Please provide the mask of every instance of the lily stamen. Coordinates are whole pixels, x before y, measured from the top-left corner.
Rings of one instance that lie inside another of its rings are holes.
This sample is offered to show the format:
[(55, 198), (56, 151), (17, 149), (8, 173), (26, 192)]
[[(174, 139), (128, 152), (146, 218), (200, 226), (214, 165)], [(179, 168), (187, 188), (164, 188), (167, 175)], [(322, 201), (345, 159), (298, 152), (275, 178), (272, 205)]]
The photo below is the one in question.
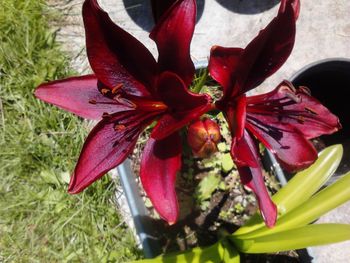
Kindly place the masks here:
[(91, 99), (90, 98), (89, 103), (94, 105), (98, 104), (113, 105), (118, 105), (121, 103), (115, 103), (117, 102), (110, 100), (112, 101), (96, 101), (95, 99)]
[(110, 114), (106, 112), (105, 111), (102, 115), (102, 118), (106, 119), (104, 118), (109, 118), (110, 116)]
[(316, 111), (309, 107), (305, 107), (305, 110), (309, 113), (313, 114), (314, 115), (318, 115), (318, 113)]
[(109, 93), (110, 91), (110, 90), (106, 88), (102, 88), (101, 91), (102, 94), (105, 95)]
[(112, 90), (112, 94), (116, 94), (118, 91), (119, 90), (125, 85), (121, 83), (117, 84)]
[(112, 98), (119, 103), (121, 104), (132, 108), (135, 109), (137, 108), (137, 105), (133, 102), (132, 101), (122, 97), (121, 96), (120, 94), (117, 95)]
[(126, 126), (121, 124), (117, 124), (114, 126), (114, 130), (117, 131), (121, 131), (125, 130)]
[(304, 124), (305, 120), (306, 119), (302, 116), (297, 116), (297, 119), (299, 123)]
[(289, 98), (297, 103), (300, 103), (301, 102), (301, 98), (297, 95), (292, 93), (286, 92), (285, 95)]

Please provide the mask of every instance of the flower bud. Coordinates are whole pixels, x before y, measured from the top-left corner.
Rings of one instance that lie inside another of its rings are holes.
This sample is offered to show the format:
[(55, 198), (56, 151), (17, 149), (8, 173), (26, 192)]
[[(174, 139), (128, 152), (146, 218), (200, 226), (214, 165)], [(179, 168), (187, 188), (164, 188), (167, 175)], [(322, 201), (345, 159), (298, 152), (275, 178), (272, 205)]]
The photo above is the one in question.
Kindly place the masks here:
[(208, 157), (217, 151), (217, 144), (221, 138), (220, 130), (218, 125), (215, 121), (205, 118), (206, 119), (199, 120), (193, 123), (189, 126), (188, 133), (188, 138), (187, 136), (188, 143), (192, 150), (194, 155), (198, 157), (204, 158)]

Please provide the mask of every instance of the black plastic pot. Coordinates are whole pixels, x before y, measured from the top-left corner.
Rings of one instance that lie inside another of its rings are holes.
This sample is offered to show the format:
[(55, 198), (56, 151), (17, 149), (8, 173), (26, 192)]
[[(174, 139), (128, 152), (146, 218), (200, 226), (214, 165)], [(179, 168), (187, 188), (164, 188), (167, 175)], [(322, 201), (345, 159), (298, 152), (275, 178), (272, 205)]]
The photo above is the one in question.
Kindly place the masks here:
[[(123, 0), (123, 3), (126, 11), (132, 20), (145, 31), (150, 32), (154, 26), (154, 22), (152, 14), (151, 4), (151, 0)], [(200, 19), (202, 15), (204, 10), (205, 0), (197, 0), (197, 19), (196, 17), (197, 24)]]
[(224, 0), (217, 0), (218, 3), (229, 10), (236, 13), (245, 14), (256, 14), (261, 13), (272, 8), (280, 2), (277, 0)]
[[(135, 228), (141, 244), (144, 254), (146, 258), (152, 258), (162, 253), (159, 242), (155, 234), (157, 231), (157, 226), (147, 214), (147, 210), (139, 192), (136, 176), (132, 171), (130, 162), (128, 159), (117, 167), (118, 172), (123, 189), (125, 195), (134, 221)], [(277, 178), (282, 185), (287, 184), (287, 179), (283, 171), (273, 155), (268, 150), (263, 159), (263, 165), (266, 170), (272, 172)], [(300, 261), (304, 263), (315, 263), (312, 256), (312, 251), (308, 249), (297, 250)]]
[(124, 194), (127, 200), (134, 223), (137, 234), (145, 256), (147, 258), (153, 258), (161, 253), (161, 249), (158, 240), (154, 235), (156, 228), (151, 219), (148, 215), (144, 202), (141, 197), (136, 177), (131, 168), (130, 160), (128, 159), (118, 166), (117, 169)]
[(295, 87), (302, 86), (308, 87), (311, 91), (311, 95), (316, 98), (329, 109), (338, 116), (343, 127), (340, 131), (331, 135), (320, 136), (321, 141), (327, 146), (338, 144), (342, 144), (344, 148), (344, 153), (342, 161), (329, 183), (333, 182), (335, 180), (337, 175), (341, 175), (349, 171), (350, 171), (350, 113), (349, 109), (350, 87), (350, 59), (340, 58), (330, 58), (313, 63), (303, 68), (294, 75), (291, 80)]

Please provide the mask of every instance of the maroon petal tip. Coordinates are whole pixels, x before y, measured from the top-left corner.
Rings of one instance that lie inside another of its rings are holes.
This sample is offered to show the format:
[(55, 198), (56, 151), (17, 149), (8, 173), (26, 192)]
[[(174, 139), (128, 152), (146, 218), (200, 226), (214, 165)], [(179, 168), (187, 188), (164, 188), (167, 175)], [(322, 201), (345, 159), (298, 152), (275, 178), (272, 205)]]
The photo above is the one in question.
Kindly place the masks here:
[(180, 136), (176, 133), (175, 133), (170, 136), (162, 140), (155, 140), (150, 138), (147, 142), (142, 155), (140, 172), (140, 176), (143, 187), (159, 215), (171, 225), (175, 223), (179, 215), (179, 208), (175, 189), (176, 175), (181, 167), (181, 155), (182, 149)]
[(76, 184), (76, 179), (75, 174), (74, 172), (71, 176), (70, 181), (68, 188), (68, 193), (71, 194), (77, 194), (83, 191), (85, 189), (81, 188), (79, 189)]
[(245, 131), (243, 136), (238, 144), (234, 148), (236, 153), (241, 152), (241, 150), (245, 154), (250, 156), (251, 162), (255, 162), (256, 168), (250, 167), (246, 165), (242, 166), (236, 163), (242, 183), (253, 191), (257, 199), (260, 211), (266, 225), (270, 228), (274, 226), (276, 221), (277, 215), (277, 207), (272, 201), (267, 190), (264, 182), (263, 175), (261, 170), (261, 166), (258, 154), (258, 150), (252, 137)]
[[(100, 81), (110, 88), (112, 88), (120, 84), (124, 85), (123, 91), (129, 94), (139, 96), (146, 96), (153, 92), (152, 88), (154, 83), (154, 78), (157, 66), (155, 60), (152, 55), (144, 45), (134, 37), (114, 23), (106, 12), (101, 8), (96, 0), (84, 1), (83, 8), (83, 17), (86, 39), (86, 49), (88, 58), (91, 66), (94, 72)], [(144, 63), (139, 63), (141, 61)]]
[(261, 210), (261, 214), (266, 226), (269, 228), (273, 228), (275, 226), (277, 219), (277, 207), (271, 200), (271, 202), (270, 206), (269, 211), (266, 215), (264, 214), (263, 210)]
[(73, 175), (71, 179), (68, 191), (71, 193), (77, 193), (83, 190), (106, 174), (109, 171), (123, 162), (134, 148), (139, 135), (143, 130), (154, 118), (154, 113), (140, 112), (133, 110), (110, 115), (109, 118), (105, 118), (99, 122), (89, 134), (85, 142)]
[(190, 46), (195, 26), (196, 12), (196, 4), (195, 0), (180, 0), (175, 2), (161, 18), (152, 31), (149, 37), (154, 40), (157, 46), (159, 55), (158, 58), (158, 64), (161, 71), (170, 71), (174, 72), (181, 77), (188, 87), (194, 78), (195, 68), (190, 55)]
[(113, 113), (129, 109), (127, 106), (120, 104), (113, 100), (101, 94), (98, 88), (98, 79), (93, 75), (84, 75), (86, 76), (72, 77), (41, 84), (34, 92), (35, 97), (43, 101), (54, 105), (65, 110), (73, 113), (81, 117), (96, 120), (101, 119), (103, 113)]

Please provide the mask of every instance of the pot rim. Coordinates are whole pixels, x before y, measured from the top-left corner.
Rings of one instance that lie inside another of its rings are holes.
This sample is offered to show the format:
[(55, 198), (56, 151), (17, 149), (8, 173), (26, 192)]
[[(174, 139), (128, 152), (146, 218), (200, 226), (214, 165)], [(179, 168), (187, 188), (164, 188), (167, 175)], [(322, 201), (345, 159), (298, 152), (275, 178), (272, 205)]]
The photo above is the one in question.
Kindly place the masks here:
[(309, 70), (323, 64), (340, 62), (347, 63), (349, 63), (349, 67), (350, 65), (350, 58), (342, 57), (334, 57), (332, 58), (328, 58), (315, 61), (303, 67), (295, 72), (290, 78), (290, 82), (294, 82), (300, 75), (308, 70)]

